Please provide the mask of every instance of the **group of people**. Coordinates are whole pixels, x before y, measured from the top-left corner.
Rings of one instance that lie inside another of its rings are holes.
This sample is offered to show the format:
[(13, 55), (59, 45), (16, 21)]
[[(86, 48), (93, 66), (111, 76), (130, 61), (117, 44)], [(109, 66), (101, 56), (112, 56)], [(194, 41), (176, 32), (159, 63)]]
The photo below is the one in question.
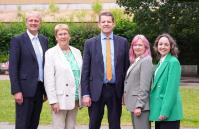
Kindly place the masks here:
[(151, 129), (150, 121), (155, 121), (155, 129), (179, 129), (182, 116), (182, 105), (179, 88), (180, 83), (181, 69), (180, 64), (177, 58), (178, 50), (176, 42), (169, 34), (165, 33), (158, 36), (154, 44), (154, 50), (159, 60), (155, 70), (153, 66), (149, 41), (144, 35), (137, 35), (133, 38), (129, 48), (127, 39), (123, 37), (115, 35), (113, 31), (115, 24), (114, 18), (111, 12), (102, 12), (99, 16), (98, 26), (102, 32), (97, 36), (86, 40), (84, 46), (83, 59), (79, 50), (70, 45), (70, 40), (71, 36), (69, 27), (65, 24), (57, 24), (54, 29), (55, 38), (57, 43), (54, 47), (48, 49), (48, 39), (44, 36), (39, 34), (39, 30), (41, 22), (41, 16), (36, 12), (30, 12), (26, 17), (26, 24), (27, 30), (23, 34), (13, 37), (10, 44), (9, 73), (11, 84), (11, 91), (14, 97), (16, 104), (16, 129), (37, 129), (39, 122), (43, 102), (48, 100), (52, 110), (53, 125), (53, 129), (75, 129), (76, 119), (78, 108), (83, 106), (88, 107), (89, 123), (89, 129), (100, 129), (101, 123), (104, 113), (105, 106), (107, 107), (108, 117), (109, 129), (121, 129), (120, 124), (120, 119), (122, 111), (122, 104), (125, 103), (127, 110), (131, 113), (133, 129)]

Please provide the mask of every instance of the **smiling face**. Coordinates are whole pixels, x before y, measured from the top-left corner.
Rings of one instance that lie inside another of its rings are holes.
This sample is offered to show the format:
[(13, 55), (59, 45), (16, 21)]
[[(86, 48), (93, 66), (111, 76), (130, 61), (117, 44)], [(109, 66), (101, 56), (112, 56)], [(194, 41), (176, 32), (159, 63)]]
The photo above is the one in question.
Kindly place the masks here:
[(143, 41), (140, 39), (139, 38), (137, 42), (133, 44), (133, 50), (135, 54), (136, 57), (138, 57), (144, 54), (146, 50), (146, 48)]
[(70, 36), (67, 30), (65, 29), (61, 29), (57, 31), (56, 36), (57, 43), (61, 46), (65, 46), (69, 44)]
[(98, 24), (98, 26), (101, 30), (101, 32), (102, 32), (108, 36), (110, 35), (113, 30), (113, 29), (115, 26), (115, 24), (111, 16), (106, 16), (102, 15), (101, 17), (100, 15), (100, 20)]
[(34, 14), (29, 14), (29, 16), (27, 16), (26, 21), (26, 26), (28, 30), (31, 34), (36, 35), (37, 34), (40, 27), (41, 19), (39, 15), (32, 13)]
[(169, 53), (171, 49), (171, 46), (169, 41), (168, 38), (164, 37), (161, 37), (158, 42), (157, 49), (161, 56), (162, 57), (163, 57)]

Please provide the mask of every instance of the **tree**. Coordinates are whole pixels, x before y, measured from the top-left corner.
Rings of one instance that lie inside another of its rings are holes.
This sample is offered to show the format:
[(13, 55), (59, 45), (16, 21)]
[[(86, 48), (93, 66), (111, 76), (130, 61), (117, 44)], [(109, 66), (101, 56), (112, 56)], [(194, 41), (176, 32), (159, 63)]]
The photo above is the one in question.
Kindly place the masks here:
[(134, 16), (134, 21), (137, 25), (136, 29), (137, 33), (141, 33), (147, 36), (150, 40), (150, 41), (154, 42), (155, 38), (158, 35), (164, 32), (170, 33), (176, 40), (178, 44), (180, 49), (180, 53), (179, 58), (181, 63), (184, 64), (199, 64), (199, 57), (198, 53), (199, 45), (199, 1), (197, 0), (142, 0), (116, 0), (119, 5), (124, 7), (127, 13), (132, 13)]

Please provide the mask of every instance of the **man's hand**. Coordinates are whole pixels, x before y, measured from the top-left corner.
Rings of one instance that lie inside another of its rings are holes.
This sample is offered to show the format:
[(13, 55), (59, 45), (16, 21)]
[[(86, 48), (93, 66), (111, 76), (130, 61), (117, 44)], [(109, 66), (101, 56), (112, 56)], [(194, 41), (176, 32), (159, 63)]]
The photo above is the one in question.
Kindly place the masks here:
[(122, 105), (125, 105), (124, 100), (124, 96), (122, 96)]
[(14, 94), (14, 98), (16, 103), (20, 105), (23, 103), (23, 97), (22, 92), (18, 92)]
[(47, 101), (47, 99), (48, 99), (46, 95), (43, 95), (43, 102)]
[(57, 103), (53, 104), (51, 104), (51, 107), (54, 113), (58, 113), (60, 110), (59, 104)]
[(83, 96), (82, 102), (84, 106), (89, 107), (91, 106), (91, 100), (90, 96)]

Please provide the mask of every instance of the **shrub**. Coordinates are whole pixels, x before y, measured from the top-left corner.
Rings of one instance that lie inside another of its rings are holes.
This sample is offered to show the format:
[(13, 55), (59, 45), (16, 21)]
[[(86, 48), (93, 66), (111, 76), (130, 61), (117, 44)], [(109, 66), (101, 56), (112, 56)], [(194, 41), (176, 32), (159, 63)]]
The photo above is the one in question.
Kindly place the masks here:
[[(100, 31), (97, 26), (96, 22), (86, 23), (71, 23), (61, 22), (68, 24), (70, 29), (71, 38), (70, 43), (71, 45), (78, 48), (83, 52), (83, 48), (85, 40), (94, 36), (99, 35)], [(0, 23), (0, 62), (4, 62), (8, 59), (9, 47), (9, 43), (12, 37), (19, 34), (23, 33), (26, 29), (24, 22), (17, 22), (13, 23)], [(197, 35), (196, 35), (190, 39), (190, 36), (188, 31), (187, 34), (181, 33), (180, 37), (175, 36), (179, 46), (180, 46), (180, 51), (181, 53), (179, 57), (181, 64), (186, 64), (188, 65), (193, 64), (197, 64), (198, 60), (198, 55), (198, 54), (194, 52), (189, 52), (192, 51), (197, 51), (198, 45)], [(120, 19), (118, 20), (117, 21), (116, 26), (114, 30), (114, 34), (122, 36), (127, 38), (129, 42), (130, 43), (133, 37), (137, 34), (139, 34), (138, 28), (137, 27), (137, 23), (133, 22), (128, 19)], [(40, 33), (48, 37), (49, 43), (49, 47), (51, 47), (55, 46), (56, 42), (54, 35), (54, 25), (59, 23), (42, 23), (40, 31)], [(158, 35), (155, 35), (145, 34), (152, 44), (154, 42), (153, 39)], [(197, 57), (197, 58), (189, 58), (191, 57)]]
[(53, 13), (58, 12), (59, 11), (59, 7), (53, 2), (49, 3), (49, 11)]
[[(9, 45), (11, 38), (24, 32), (26, 29), (24, 22), (17, 22), (13, 23), (0, 23), (0, 62), (4, 62), (7, 60), (8, 60), (9, 49)], [(69, 25), (70, 29), (71, 39), (70, 44), (78, 48), (82, 51), (85, 40), (98, 34), (99, 34), (99, 30), (96, 25), (96, 23), (65, 23)], [(54, 35), (54, 25), (59, 23), (42, 23), (40, 31), (40, 33), (48, 37), (49, 43), (49, 47), (51, 47), (55, 46), (56, 42)]]
[(92, 8), (93, 12), (96, 12), (94, 13), (99, 14), (101, 12), (102, 8), (102, 4), (98, 1), (92, 4)]

